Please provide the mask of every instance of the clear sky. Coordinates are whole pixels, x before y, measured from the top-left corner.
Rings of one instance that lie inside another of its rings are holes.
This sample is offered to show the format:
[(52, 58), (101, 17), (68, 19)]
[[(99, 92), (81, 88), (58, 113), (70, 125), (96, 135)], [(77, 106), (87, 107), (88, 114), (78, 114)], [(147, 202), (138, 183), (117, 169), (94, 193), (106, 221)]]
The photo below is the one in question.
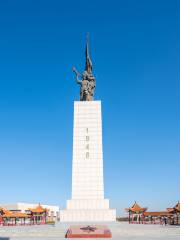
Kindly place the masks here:
[(24, 1), (2, 0), (0, 4), (0, 158), (1, 168), (0, 181), (1, 191), (0, 202), (7, 203), (20, 201), (56, 204), (65, 207), (66, 199), (70, 198), (71, 192), (72, 131), (73, 121), (73, 101), (79, 99), (79, 89), (75, 82), (74, 76), (71, 69), (75, 65), (79, 71), (83, 71), (85, 58), (84, 53), (86, 32), (90, 32), (90, 44), (94, 73), (97, 79), (96, 100), (102, 100), (105, 190), (105, 196), (110, 199), (111, 207), (117, 208), (119, 213), (124, 213), (123, 209), (131, 204), (136, 200), (143, 206), (149, 206), (149, 210), (160, 210), (175, 204), (180, 198), (180, 54), (180, 1), (153, 0), (149, 1), (132, 0), (90, 1), (79, 0), (73, 1), (50, 1), (28, 0)]

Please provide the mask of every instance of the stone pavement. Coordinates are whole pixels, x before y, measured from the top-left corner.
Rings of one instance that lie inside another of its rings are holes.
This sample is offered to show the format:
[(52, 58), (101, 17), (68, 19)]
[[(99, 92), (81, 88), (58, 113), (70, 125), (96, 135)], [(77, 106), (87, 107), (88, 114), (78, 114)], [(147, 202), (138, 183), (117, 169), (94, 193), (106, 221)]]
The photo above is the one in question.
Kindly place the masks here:
[[(108, 224), (112, 232), (113, 236), (113, 240), (151, 240), (180, 240), (180, 226), (170, 226), (148, 225), (141, 225), (133, 224), (129, 225), (128, 223), (115, 223), (113, 224)], [(59, 240), (64, 239), (65, 232), (69, 225), (59, 223), (55, 226), (49, 226), (45, 225), (39, 226), (26, 226), (8, 227), (4, 227), (0, 226), (0, 240), (43, 240)]]

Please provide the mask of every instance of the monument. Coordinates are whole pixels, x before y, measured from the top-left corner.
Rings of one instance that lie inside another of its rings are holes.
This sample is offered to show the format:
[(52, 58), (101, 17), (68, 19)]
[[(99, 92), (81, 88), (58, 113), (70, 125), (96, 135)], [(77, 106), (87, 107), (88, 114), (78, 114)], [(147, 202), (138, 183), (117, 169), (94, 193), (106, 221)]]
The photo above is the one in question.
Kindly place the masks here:
[(72, 177), (72, 199), (67, 201), (67, 210), (60, 210), (60, 221), (65, 222), (71, 222), (112, 221), (116, 220), (116, 209), (109, 209), (109, 200), (104, 198), (103, 164), (102, 132), (101, 105), (101, 101), (94, 101), (94, 92), (96, 85), (96, 80), (92, 72), (92, 64), (89, 53), (89, 42), (87, 38), (86, 45), (86, 59), (85, 70), (81, 75), (74, 67), (73, 70), (76, 76), (76, 81), (80, 86), (80, 101), (74, 101), (74, 117), (73, 140), (73, 154)]

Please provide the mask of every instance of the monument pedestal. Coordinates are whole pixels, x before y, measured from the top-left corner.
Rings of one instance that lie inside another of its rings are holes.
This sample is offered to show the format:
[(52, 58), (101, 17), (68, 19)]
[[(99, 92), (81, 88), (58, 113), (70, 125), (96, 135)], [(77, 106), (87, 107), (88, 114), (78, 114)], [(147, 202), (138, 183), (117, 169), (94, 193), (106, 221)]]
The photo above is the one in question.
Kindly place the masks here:
[(109, 200), (104, 198), (103, 164), (102, 139), (102, 130), (101, 107), (101, 101), (75, 101), (74, 104), (74, 118), (73, 141), (73, 159), (72, 182), (72, 199), (67, 201), (67, 210), (60, 210), (60, 221), (64, 222), (97, 221), (116, 221), (116, 209), (109, 209)]
[(107, 209), (101, 210), (97, 209), (92, 210), (88, 209), (80, 209), (78, 210), (62, 210), (61, 214), (60, 215), (60, 221), (63, 222), (112, 222), (116, 220), (116, 213), (115, 209)]

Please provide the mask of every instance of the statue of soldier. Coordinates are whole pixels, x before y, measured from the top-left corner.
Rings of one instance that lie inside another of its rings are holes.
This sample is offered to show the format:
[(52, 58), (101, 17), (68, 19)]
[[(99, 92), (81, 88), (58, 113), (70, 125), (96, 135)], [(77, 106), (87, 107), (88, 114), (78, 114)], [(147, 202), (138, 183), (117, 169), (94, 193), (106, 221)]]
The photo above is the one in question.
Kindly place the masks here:
[(96, 86), (95, 81), (95, 77), (91, 74), (90, 73), (88, 77), (89, 85), (89, 99), (91, 102), (94, 98), (94, 91)]
[[(88, 75), (86, 71), (85, 70), (83, 74), (80, 74), (73, 66), (73, 72), (75, 72), (76, 76), (76, 81), (79, 85), (80, 83), (80, 101), (89, 101), (89, 86), (90, 84), (88, 79)], [(80, 76), (83, 79), (79, 79)]]
[(94, 91), (96, 86), (95, 79), (95, 78), (92, 73), (92, 63), (89, 54), (89, 49), (88, 40), (87, 38), (86, 47), (86, 60), (85, 71), (81, 75), (73, 66), (73, 71), (76, 75), (76, 81), (79, 85), (80, 83), (80, 100), (83, 101), (92, 101), (94, 98)]

